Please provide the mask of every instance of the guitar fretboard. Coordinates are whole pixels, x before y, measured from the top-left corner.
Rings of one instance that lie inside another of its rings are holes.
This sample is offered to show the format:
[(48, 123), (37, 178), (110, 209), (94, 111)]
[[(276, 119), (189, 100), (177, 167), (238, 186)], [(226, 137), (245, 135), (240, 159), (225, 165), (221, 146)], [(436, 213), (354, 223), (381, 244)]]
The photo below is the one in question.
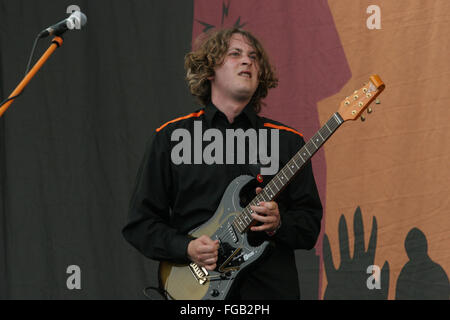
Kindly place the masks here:
[(293, 178), (311, 158), (339, 127), (344, 121), (337, 111), (327, 122), (290, 160), (271, 180), (264, 188), (233, 221), (233, 226), (241, 233), (246, 232), (254, 220), (251, 215), (252, 211), (250, 206), (256, 206), (260, 202), (269, 202), (274, 200)]

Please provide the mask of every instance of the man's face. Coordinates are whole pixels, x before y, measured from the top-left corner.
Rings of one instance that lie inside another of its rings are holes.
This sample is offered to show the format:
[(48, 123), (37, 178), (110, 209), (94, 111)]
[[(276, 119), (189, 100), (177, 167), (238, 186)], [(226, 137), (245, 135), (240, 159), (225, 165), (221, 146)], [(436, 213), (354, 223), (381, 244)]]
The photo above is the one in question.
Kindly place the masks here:
[(231, 99), (234, 101), (246, 101), (251, 99), (259, 84), (259, 65), (257, 51), (250, 45), (248, 40), (242, 34), (234, 34), (230, 40), (229, 47), (225, 55), (223, 63), (215, 67), (215, 75), (209, 79), (211, 82), (212, 97), (220, 97), (220, 99)]

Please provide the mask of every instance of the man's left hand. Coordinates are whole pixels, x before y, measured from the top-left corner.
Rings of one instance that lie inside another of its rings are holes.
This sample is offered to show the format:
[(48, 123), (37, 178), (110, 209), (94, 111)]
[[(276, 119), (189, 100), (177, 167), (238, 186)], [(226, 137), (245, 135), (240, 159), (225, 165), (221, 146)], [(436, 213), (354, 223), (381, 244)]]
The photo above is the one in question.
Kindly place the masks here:
[[(252, 218), (264, 224), (259, 226), (255, 226), (251, 227), (251, 231), (265, 231), (269, 233), (273, 232), (277, 230), (280, 224), (280, 215), (278, 205), (276, 202), (273, 201), (269, 202), (260, 202), (258, 206), (253, 206), (249, 207), (253, 210)], [(257, 194), (261, 192), (263, 188), (257, 188), (256, 191)]]

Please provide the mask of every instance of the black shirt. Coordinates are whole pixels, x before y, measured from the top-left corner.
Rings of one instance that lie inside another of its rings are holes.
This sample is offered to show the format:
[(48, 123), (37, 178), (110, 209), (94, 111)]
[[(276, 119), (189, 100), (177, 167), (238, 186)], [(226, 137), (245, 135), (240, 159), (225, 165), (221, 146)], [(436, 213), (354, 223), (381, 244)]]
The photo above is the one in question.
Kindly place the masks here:
[[(206, 221), (213, 216), (229, 183), (238, 176), (245, 175), (256, 176), (260, 171), (258, 165), (248, 164), (248, 154), (246, 154), (246, 164), (237, 164), (236, 156), (233, 164), (207, 164), (198, 156), (195, 160), (194, 143), (192, 141), (191, 164), (173, 164), (171, 151), (181, 140), (172, 141), (175, 129), (186, 129), (191, 135), (193, 141), (200, 124), (203, 132), (212, 128), (220, 130), (225, 138), (225, 129), (256, 129), (279, 130), (279, 168), (280, 170), (305, 143), (300, 134), (278, 122), (258, 116), (251, 105), (246, 106), (242, 113), (230, 124), (225, 115), (211, 103), (204, 108), (190, 115), (176, 119), (159, 128), (148, 146), (138, 174), (134, 191), (130, 204), (128, 223), (123, 230), (124, 237), (146, 257), (156, 260), (166, 260), (178, 263), (188, 263), (187, 252), (188, 243), (193, 239), (186, 234), (193, 229)], [(322, 215), (322, 208), (312, 171), (311, 163), (309, 161), (277, 199), (281, 218), (281, 227), (274, 236), (270, 237), (264, 232), (260, 232), (260, 236), (274, 241), (275, 247), (270, 256), (260, 264), (242, 282), (238, 296), (248, 299), (268, 298), (277, 299), (299, 299), (299, 293), (297, 273), (293, 250), (298, 249), (313, 249), (319, 235)], [(263, 176), (264, 180), (257, 186), (264, 187), (270, 180), (271, 176)], [(202, 150), (212, 142), (202, 141)], [(224, 160), (226, 151), (224, 147)]]

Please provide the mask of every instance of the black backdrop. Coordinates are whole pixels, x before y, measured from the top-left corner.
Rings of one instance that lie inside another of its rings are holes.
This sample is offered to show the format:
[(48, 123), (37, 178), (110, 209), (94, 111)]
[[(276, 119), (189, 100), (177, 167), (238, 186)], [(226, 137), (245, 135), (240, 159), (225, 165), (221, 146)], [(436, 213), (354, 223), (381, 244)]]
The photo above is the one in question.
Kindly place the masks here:
[[(156, 285), (156, 263), (146, 259), (125, 242), (120, 232), (126, 220), (127, 208), (137, 170), (145, 145), (155, 128), (179, 114), (186, 114), (196, 107), (184, 83), (183, 56), (190, 48), (192, 33), (193, 1), (168, 1), (121, 0), (111, 1), (0, 0), (0, 99), (4, 99), (21, 80), (34, 38), (42, 29), (63, 19), (69, 5), (76, 4), (88, 15), (88, 23), (85, 29), (65, 34), (63, 47), (59, 48), (0, 121), (0, 298), (17, 299), (128, 299), (143, 298), (143, 286)], [(81, 268), (81, 290), (69, 290), (65, 283), (70, 275), (65, 272), (71, 264)], [(39, 57), (50, 44), (50, 38), (40, 41), (35, 57)]]

